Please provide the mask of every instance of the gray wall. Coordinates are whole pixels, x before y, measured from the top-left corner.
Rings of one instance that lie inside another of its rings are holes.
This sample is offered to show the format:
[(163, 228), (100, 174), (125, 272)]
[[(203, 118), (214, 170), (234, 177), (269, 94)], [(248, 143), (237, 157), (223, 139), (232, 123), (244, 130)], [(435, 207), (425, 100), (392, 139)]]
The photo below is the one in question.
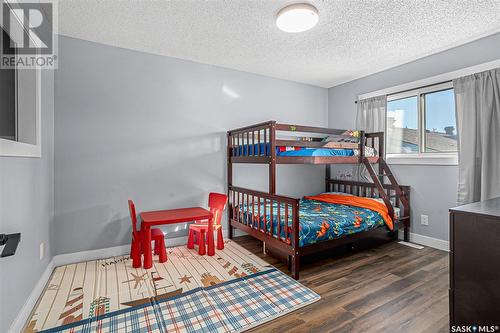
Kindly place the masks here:
[[(480, 40), (394, 68), (338, 86), (329, 89), (329, 126), (335, 128), (354, 128), (356, 111), (355, 101), (358, 95), (433, 76), (490, 61), (500, 59), (500, 33)], [(391, 166), (398, 180), (402, 184), (412, 185), (412, 232), (448, 241), (448, 208), (456, 205), (456, 196), (458, 171), (456, 166), (410, 166), (399, 165)], [(423, 227), (420, 223), (420, 214), (429, 214), (429, 225)]]
[[(52, 238), (50, 232), (54, 210), (54, 117), (54, 76), (52, 71), (42, 71), (41, 101), (42, 105), (41, 113), (42, 121), (42, 158), (30, 158), (0, 157), (0, 233), (7, 233), (21, 232), (22, 236), (16, 255), (0, 259), (0, 332), (6, 332), (22, 307), (50, 261), (52, 256), (51, 242)], [(40, 242), (45, 242), (45, 256), (43, 260), (39, 260), (39, 246)]]
[[(130, 221), (128, 217), (127, 198), (135, 199), (138, 211), (198, 205), (205, 206), (209, 191), (225, 192), (226, 176), (225, 155), (225, 132), (229, 129), (273, 119), (278, 121), (321, 126), (327, 125), (328, 94), (326, 89), (165, 57), (117, 48), (62, 36), (59, 40), (59, 66), (55, 78), (55, 228), (54, 246), (56, 254), (109, 247), (130, 243)], [(316, 166), (289, 166), (279, 168), (279, 193), (298, 196), (323, 190), (324, 169)], [(241, 166), (235, 172), (235, 184), (262, 190), (267, 184), (267, 169)], [(184, 236), (187, 231), (168, 228), (168, 237)]]

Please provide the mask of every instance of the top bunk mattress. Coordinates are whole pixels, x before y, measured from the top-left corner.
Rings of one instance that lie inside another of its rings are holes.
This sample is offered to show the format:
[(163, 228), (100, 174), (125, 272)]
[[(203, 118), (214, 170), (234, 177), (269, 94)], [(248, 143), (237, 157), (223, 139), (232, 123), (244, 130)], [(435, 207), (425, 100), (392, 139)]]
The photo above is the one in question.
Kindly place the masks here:
[[(359, 149), (329, 148), (315, 148), (293, 147), (276, 146), (276, 155), (279, 156), (300, 157), (323, 156), (342, 156), (346, 157), (351, 156), (359, 156)], [(240, 146), (234, 148), (234, 156), (266, 156), (270, 155), (270, 144), (261, 143), (261, 144), (246, 145)], [(370, 157), (376, 156), (376, 150), (370, 147), (365, 147), (365, 156)]]
[(351, 149), (342, 149), (334, 148), (336, 149), (326, 148), (304, 148), (297, 150), (289, 150), (281, 151), (277, 148), (277, 156), (336, 156), (355, 156), (359, 155), (359, 150)]

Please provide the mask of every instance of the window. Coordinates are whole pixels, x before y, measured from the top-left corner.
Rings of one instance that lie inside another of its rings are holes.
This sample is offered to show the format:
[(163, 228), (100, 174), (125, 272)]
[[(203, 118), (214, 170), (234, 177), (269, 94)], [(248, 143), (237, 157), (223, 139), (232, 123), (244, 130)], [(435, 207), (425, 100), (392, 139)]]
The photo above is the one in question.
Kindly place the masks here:
[[(17, 67), (13, 69), (0, 69), (0, 156), (41, 157), (41, 152), (40, 100), (41, 74), (40, 69), (21, 69)], [(0, 28), (2, 35), (2, 40), (9, 41), (10, 39), (3, 29)]]
[(452, 156), (456, 159), (457, 145), (457, 139), (454, 94), (451, 82), (417, 89), (388, 96), (387, 101), (386, 134), (387, 140), (386, 147), (389, 160), (398, 157), (405, 158), (409, 157), (422, 159)]

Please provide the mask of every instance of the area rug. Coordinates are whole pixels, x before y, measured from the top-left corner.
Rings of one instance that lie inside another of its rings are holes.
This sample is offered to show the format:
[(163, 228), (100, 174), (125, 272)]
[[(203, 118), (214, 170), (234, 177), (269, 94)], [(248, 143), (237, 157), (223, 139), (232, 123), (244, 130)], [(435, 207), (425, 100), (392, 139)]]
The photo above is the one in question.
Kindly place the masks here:
[(226, 240), (224, 250), (217, 251), (215, 256), (199, 256), (196, 251), (188, 249), (184, 246), (168, 249), (168, 262), (159, 264), (156, 257), (152, 270), (134, 269), (127, 255), (57, 267), (54, 271), (24, 331), (29, 332), (221, 332), (233, 332), (244, 331), (319, 300), (320, 296), (284, 274), (232, 241)]

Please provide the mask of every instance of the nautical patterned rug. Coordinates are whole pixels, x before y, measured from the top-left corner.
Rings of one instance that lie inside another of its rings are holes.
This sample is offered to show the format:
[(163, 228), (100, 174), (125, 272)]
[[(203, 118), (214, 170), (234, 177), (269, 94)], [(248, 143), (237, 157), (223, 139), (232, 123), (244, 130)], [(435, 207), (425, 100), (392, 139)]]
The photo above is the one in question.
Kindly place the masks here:
[(168, 249), (168, 261), (160, 264), (156, 255), (153, 268), (148, 270), (132, 268), (131, 261), (127, 255), (56, 267), (23, 332), (231, 332), (244, 331), (319, 300), (319, 295), (274, 268), (256, 256), (230, 240), (225, 240), (225, 250), (216, 250), (216, 256), (199, 256), (195, 250), (189, 250), (183, 246)]

